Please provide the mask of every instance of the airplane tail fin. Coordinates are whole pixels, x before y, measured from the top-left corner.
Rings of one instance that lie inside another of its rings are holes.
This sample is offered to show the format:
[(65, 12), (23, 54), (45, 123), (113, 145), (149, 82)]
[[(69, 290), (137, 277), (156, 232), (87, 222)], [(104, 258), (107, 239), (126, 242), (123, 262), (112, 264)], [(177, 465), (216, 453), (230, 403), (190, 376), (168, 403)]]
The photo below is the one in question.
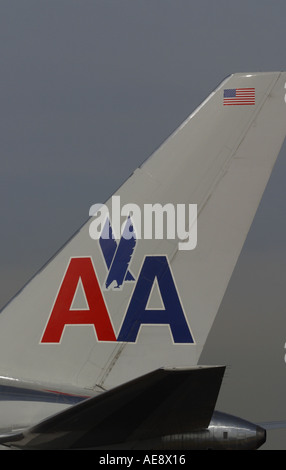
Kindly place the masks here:
[[(188, 366), (197, 364), (208, 334), (210, 330), (286, 133), (285, 72), (269, 73), (234, 74), (226, 79), (143, 165), (137, 169), (106, 204), (91, 211), (93, 216), (57, 254), (12, 300), (2, 311), (0, 317), (0, 375), (58, 385), (108, 389), (160, 367)], [(169, 232), (160, 233), (160, 224), (149, 231), (151, 221), (157, 222), (167, 217)], [(144, 226), (139, 224), (147, 213), (153, 217)], [(197, 207), (197, 226), (192, 210)], [(95, 239), (96, 229), (100, 232), (99, 239)], [(118, 235), (118, 229), (122, 224), (123, 232)]]

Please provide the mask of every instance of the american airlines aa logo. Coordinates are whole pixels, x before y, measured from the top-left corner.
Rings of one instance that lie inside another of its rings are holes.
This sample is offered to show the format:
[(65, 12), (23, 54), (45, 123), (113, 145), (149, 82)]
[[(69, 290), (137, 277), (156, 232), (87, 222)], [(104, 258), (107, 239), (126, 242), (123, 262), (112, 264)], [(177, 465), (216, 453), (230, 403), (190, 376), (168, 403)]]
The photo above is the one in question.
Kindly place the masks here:
[[(190, 331), (176, 287), (168, 260), (167, 255), (145, 255), (141, 268), (136, 280), (129, 267), (135, 253), (136, 237), (133, 231), (132, 220), (128, 218), (125, 227), (125, 231), (117, 244), (112, 235), (112, 228), (108, 219), (105, 225), (99, 243), (107, 269), (107, 275), (105, 283), (105, 290), (113, 286), (115, 295), (118, 288), (124, 289), (124, 283), (128, 281), (135, 283), (123, 320), (119, 333), (116, 335), (112, 324), (110, 315), (104, 297), (104, 291), (100, 287), (91, 257), (77, 257), (71, 258), (64, 276), (41, 341), (41, 343), (60, 343), (64, 335), (64, 330), (67, 325), (91, 325), (94, 329), (98, 342), (125, 342), (136, 343), (142, 325), (153, 325), (158, 328), (168, 325), (174, 343), (194, 343), (193, 337)], [(86, 298), (87, 308), (83, 309), (72, 309), (73, 300), (80, 281)], [(160, 294), (163, 308), (149, 308), (149, 299), (155, 284), (156, 284)]]

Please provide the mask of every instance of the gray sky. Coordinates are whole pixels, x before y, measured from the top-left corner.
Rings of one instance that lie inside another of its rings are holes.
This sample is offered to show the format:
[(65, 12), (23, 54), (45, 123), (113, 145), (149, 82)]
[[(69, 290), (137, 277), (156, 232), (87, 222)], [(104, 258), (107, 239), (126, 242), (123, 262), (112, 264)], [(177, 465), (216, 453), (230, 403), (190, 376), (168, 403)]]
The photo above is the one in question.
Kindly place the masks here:
[[(1, 71), (0, 94), (0, 131), (1, 153), (0, 192), (1, 227), (0, 238), (0, 306), (4, 304), (86, 219), (91, 205), (106, 199), (146, 157), (150, 155), (159, 145), (227, 75), (233, 72), (246, 72), (286, 70), (285, 33), (286, 4), (284, 0), (0, 0), (0, 51)], [(286, 336), (285, 288), (286, 278), (286, 145), (284, 145), (222, 305), (216, 325), (210, 336), (203, 358), (206, 363), (230, 363), (219, 403), (221, 409), (256, 421), (286, 419), (286, 365), (284, 361)], [(276, 430), (269, 438), (269, 448), (286, 448), (286, 434)]]

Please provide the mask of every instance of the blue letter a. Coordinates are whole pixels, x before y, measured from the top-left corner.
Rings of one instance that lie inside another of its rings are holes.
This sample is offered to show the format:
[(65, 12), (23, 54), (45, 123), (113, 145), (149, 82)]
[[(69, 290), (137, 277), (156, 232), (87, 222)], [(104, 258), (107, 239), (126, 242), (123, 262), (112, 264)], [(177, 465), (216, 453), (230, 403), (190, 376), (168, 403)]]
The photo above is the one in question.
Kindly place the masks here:
[[(174, 282), (168, 261), (166, 256), (146, 256), (140, 273), (120, 332), (117, 341), (124, 342), (135, 342), (141, 325), (160, 324), (166, 324), (170, 326), (173, 338), (175, 343), (194, 343), (193, 338), (190, 332)], [(146, 309), (147, 304), (155, 279), (156, 277), (160, 291), (162, 300), (165, 309)]]

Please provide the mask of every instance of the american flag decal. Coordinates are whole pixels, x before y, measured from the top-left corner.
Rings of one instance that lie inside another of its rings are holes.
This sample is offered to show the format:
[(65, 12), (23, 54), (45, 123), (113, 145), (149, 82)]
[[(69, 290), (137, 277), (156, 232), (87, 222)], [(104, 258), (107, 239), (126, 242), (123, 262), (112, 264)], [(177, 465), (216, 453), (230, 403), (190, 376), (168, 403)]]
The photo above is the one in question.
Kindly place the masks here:
[(224, 90), (224, 94), (223, 105), (226, 106), (239, 105), (237, 106), (244, 105), (255, 105), (255, 88), (237, 88), (235, 89), (226, 89)]

